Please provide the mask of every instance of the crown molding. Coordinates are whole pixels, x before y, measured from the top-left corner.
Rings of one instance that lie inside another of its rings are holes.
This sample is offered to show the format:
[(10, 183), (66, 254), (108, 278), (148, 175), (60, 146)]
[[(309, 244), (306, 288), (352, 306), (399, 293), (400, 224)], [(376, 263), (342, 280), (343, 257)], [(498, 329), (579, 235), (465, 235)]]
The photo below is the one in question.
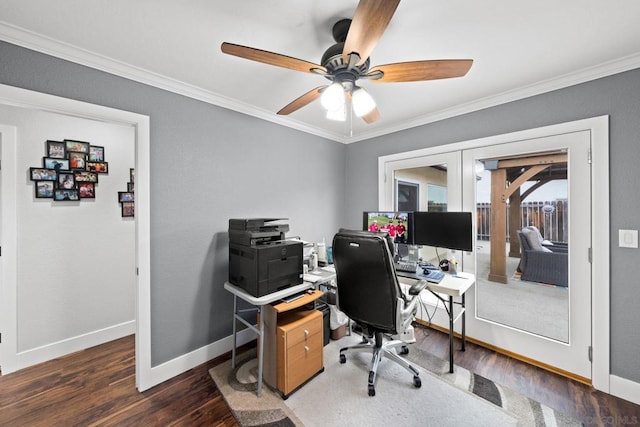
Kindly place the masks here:
[(634, 69), (640, 68), (640, 53), (638, 53), (571, 73), (511, 90), (446, 109), (430, 114), (425, 115), (384, 128), (376, 131), (363, 133), (345, 142), (349, 143), (366, 140), (392, 133), (428, 124), (457, 116), (481, 110), (519, 100), (561, 89)]
[(464, 104), (370, 131), (365, 131), (355, 136), (347, 137), (330, 132), (325, 129), (307, 125), (289, 117), (278, 116), (273, 113), (181, 81), (59, 41), (43, 35), (0, 21), (0, 40), (112, 74), (231, 110), (327, 139), (346, 144), (367, 140), (495, 106), (560, 89), (640, 67), (640, 53), (632, 55), (543, 81)]

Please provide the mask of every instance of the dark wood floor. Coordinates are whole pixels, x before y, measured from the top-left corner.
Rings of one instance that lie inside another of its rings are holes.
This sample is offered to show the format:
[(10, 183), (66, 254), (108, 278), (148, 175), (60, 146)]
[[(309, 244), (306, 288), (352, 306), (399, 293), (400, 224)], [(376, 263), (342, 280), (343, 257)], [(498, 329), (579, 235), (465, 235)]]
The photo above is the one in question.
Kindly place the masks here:
[[(236, 426), (237, 424), (217, 388), (208, 375), (208, 369), (230, 357), (226, 355), (195, 368), (142, 393), (135, 390), (134, 340), (131, 336), (0, 377), (0, 426), (201, 426)], [(577, 417), (587, 425), (629, 425), (640, 424), (640, 406), (599, 392), (587, 386), (469, 343), (465, 353), (456, 351), (456, 364), (559, 410)], [(443, 358), (448, 357), (448, 336), (435, 330), (421, 329), (416, 332), (417, 344), (421, 349)]]

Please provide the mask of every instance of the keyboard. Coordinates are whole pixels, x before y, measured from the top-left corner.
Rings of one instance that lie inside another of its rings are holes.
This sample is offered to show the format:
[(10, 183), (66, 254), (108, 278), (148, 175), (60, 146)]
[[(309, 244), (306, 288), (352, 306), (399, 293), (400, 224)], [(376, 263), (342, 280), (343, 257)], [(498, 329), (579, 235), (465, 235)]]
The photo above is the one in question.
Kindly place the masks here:
[(425, 270), (429, 272), (427, 273), (429, 274), (425, 273), (423, 275), (428, 282), (436, 283), (440, 283), (443, 279), (445, 277), (445, 273), (441, 271), (435, 270)]
[(416, 273), (417, 269), (418, 266), (416, 262), (406, 261), (400, 261), (395, 263), (395, 269), (398, 271)]

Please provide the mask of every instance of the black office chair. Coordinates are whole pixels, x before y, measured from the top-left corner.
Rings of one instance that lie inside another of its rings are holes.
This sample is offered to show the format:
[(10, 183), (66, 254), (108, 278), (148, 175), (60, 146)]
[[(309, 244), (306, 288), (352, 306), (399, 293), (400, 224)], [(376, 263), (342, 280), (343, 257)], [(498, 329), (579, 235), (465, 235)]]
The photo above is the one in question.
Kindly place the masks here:
[[(368, 379), (368, 396), (375, 396), (375, 383), (378, 366), (382, 358), (386, 357), (408, 370), (413, 376), (413, 385), (417, 388), (421, 387), (419, 372), (406, 360), (397, 354), (398, 347), (401, 354), (408, 354), (407, 343), (415, 342), (412, 321), (417, 308), (418, 295), (427, 285), (427, 281), (419, 281), (409, 289), (410, 300), (404, 295), (396, 277), (393, 256), (393, 244), (387, 233), (345, 230), (341, 229), (333, 238), (333, 256), (337, 277), (337, 307), (361, 328), (364, 335), (360, 344), (340, 349), (340, 363), (346, 363), (346, 357), (343, 353), (353, 350), (368, 350), (374, 352)], [(385, 337), (391, 339), (383, 342)]]

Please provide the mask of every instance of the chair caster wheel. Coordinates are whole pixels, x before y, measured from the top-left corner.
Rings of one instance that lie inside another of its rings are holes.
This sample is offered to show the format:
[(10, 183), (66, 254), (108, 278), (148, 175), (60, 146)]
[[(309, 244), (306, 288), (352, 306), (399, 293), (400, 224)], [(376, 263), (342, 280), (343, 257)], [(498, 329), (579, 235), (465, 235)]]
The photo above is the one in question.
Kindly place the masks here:
[(421, 380), (418, 376), (414, 376), (413, 379), (413, 384), (415, 388), (420, 388), (422, 384), (421, 385)]
[(347, 363), (346, 362), (346, 356), (344, 354), (340, 354), (339, 360), (341, 364)]
[(375, 397), (375, 388), (372, 384), (368, 385), (368, 395), (373, 397), (374, 395)]
[(401, 353), (402, 355), (406, 355), (409, 354), (409, 350), (408, 346), (404, 345), (401, 348)]

